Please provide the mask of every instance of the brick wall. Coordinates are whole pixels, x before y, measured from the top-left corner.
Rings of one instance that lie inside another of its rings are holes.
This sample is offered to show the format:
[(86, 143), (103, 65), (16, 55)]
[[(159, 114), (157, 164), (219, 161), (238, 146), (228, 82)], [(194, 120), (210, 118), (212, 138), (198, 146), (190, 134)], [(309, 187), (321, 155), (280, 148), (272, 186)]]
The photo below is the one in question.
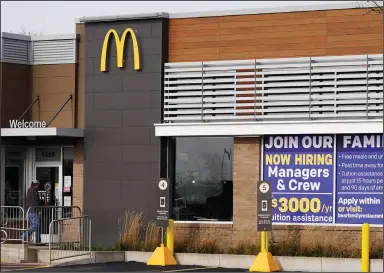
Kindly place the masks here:
[(234, 197), (233, 202), (233, 223), (236, 228), (254, 226), (256, 217), (256, 181), (260, 179), (260, 138), (255, 138), (235, 138), (234, 143), (233, 181), (233, 193)]
[(73, 173), (73, 206), (79, 206), (83, 212), (83, 190), (84, 170), (83, 172), (84, 166), (84, 150), (83, 141), (78, 141), (75, 146), (74, 149)]

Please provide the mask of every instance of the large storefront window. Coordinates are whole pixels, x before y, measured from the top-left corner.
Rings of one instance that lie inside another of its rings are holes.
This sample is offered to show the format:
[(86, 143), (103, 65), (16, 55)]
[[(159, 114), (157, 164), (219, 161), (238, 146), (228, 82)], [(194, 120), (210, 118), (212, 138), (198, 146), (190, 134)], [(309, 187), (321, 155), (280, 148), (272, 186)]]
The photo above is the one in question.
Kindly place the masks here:
[(174, 208), (174, 216), (176, 221), (232, 221), (233, 209), (233, 186), (232, 182), (233, 138), (176, 138), (176, 166), (175, 177), (174, 200), (173, 204)]

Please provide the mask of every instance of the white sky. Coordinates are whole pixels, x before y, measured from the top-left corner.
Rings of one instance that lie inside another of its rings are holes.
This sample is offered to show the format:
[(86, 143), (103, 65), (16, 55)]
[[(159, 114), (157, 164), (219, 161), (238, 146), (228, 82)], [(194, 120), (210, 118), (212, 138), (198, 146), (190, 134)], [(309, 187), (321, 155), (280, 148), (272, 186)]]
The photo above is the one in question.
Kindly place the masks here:
[(1, 32), (21, 33), (22, 28), (29, 32), (46, 34), (44, 35), (75, 33), (75, 19), (85, 16), (96, 16), (120, 14), (142, 13), (155, 12), (180, 12), (225, 10), (291, 6), (322, 4), (353, 2), (357, 1), (254, 1), (156, 1), (56, 1), (1, 1)]

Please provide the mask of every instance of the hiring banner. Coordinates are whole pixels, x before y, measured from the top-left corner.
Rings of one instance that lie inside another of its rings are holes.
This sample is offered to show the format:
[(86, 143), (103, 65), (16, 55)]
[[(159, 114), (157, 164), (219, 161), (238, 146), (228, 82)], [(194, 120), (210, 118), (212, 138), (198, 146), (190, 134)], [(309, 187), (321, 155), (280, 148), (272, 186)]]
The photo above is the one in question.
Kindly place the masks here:
[(383, 139), (381, 134), (367, 134), (365, 135), (333, 135), (265, 136), (263, 148), (263, 179), (271, 182), (272, 191), (273, 223), (296, 224), (357, 224), (368, 223), (372, 225), (383, 225)]

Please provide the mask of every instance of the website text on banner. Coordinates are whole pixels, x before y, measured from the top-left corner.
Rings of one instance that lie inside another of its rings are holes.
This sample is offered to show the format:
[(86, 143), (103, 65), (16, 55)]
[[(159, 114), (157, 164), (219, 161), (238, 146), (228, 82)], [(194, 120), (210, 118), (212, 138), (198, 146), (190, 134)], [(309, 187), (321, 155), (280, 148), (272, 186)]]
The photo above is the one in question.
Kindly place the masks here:
[[(271, 181), (273, 198), (273, 222), (277, 223), (306, 224), (336, 224), (361, 224), (365, 222), (372, 224), (383, 224), (383, 194), (382, 190), (383, 184), (382, 177), (383, 173), (382, 158), (382, 135), (376, 134), (368, 134), (366, 135), (346, 135), (332, 136), (328, 135), (318, 136), (266, 136), (264, 140), (264, 154), (263, 179)], [(337, 169), (334, 175), (333, 169)], [(335, 155), (335, 144), (337, 149)]]
[(381, 225), (383, 224), (383, 148), (382, 135), (370, 135), (337, 135), (337, 195), (336, 193), (337, 206), (336, 223), (355, 224), (367, 223)]

